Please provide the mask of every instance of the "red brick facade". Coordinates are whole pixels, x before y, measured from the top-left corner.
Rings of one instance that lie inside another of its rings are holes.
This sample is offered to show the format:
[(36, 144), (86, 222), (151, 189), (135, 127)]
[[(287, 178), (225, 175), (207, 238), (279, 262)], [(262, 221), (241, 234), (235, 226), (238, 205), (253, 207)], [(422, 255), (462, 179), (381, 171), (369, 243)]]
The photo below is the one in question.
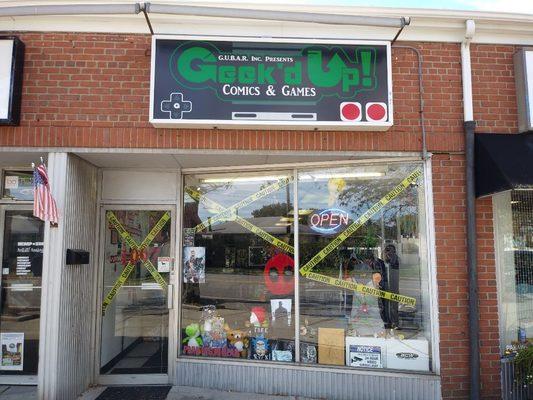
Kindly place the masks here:
[[(150, 37), (141, 35), (50, 33), (24, 33), (19, 35), (26, 45), (26, 54), (21, 127), (0, 127), (0, 146), (155, 148), (264, 150), (421, 151), (421, 137), (417, 61), (415, 53), (410, 49), (392, 48), (394, 107), (394, 127), (386, 132), (322, 132), (238, 130), (200, 130), (154, 129), (148, 122), (150, 66)], [(433, 153), (433, 180), (439, 301), (440, 351), (443, 398), (468, 398), (469, 384), (468, 307), (468, 275), (466, 263), (466, 232), (464, 152), (460, 45), (451, 43), (409, 43), (397, 45), (415, 46), (421, 51), (423, 59), (423, 77), (428, 150)], [(517, 116), (512, 58), (514, 46), (472, 45), (474, 112), (479, 131), (512, 133), (517, 131)], [(477, 201), (482, 398), (498, 398), (500, 389), (498, 321), (491, 199)]]

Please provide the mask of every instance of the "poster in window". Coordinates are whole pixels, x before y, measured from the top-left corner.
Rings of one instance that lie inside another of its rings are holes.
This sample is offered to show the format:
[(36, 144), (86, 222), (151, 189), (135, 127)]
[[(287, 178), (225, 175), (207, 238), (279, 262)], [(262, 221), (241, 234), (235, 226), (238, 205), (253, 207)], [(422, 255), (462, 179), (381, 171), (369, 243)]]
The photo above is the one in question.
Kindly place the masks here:
[(195, 247), (185, 246), (183, 253), (183, 275), (184, 283), (205, 283), (205, 247)]
[(1, 362), (0, 369), (2, 370), (23, 371), (23, 366), (24, 338), (24, 333), (1, 333), (0, 342), (2, 347)]
[(291, 320), (292, 299), (270, 299), (271, 305), (271, 313), (272, 323), (276, 325), (284, 324), (285, 325), (290, 326)]

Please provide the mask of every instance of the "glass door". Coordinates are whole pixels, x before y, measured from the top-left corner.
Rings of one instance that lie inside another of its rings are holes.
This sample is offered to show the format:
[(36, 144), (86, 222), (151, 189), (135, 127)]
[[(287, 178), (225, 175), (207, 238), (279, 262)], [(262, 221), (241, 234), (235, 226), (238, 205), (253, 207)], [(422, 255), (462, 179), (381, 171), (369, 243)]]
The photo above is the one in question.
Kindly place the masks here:
[(10, 379), (11, 382), (26, 383), (22, 376), (37, 375), (38, 369), (41, 292), (44, 223), (33, 216), (31, 210), (15, 206), (0, 207), (0, 220), (1, 226), (0, 237), (3, 233), (3, 238), (0, 244), (2, 256), (2, 266), (0, 282), (1, 291), (0, 298), (0, 343), (1, 347), (0, 372), (0, 382), (6, 382), (6, 375), (17, 375), (17, 380)]
[(169, 277), (172, 268), (171, 213), (165, 210), (129, 209), (114, 209), (104, 211), (103, 244), (103, 277), (100, 358), (100, 375), (148, 374), (167, 374), (168, 366), (169, 309), (167, 300)]

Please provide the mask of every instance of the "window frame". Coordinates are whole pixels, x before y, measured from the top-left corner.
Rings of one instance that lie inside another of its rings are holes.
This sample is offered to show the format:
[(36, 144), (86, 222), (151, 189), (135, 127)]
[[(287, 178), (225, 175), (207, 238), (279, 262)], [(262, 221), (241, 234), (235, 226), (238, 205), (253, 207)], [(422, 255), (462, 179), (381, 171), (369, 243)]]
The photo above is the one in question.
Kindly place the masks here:
[[(425, 251), (428, 279), (427, 283), (428, 297), (430, 340), (431, 372), (387, 369), (370, 369), (318, 364), (305, 364), (300, 362), (300, 313), (299, 266), (299, 233), (298, 222), (296, 218), (293, 226), (295, 251), (294, 255), (295, 267), (294, 311), (295, 315), (295, 362), (259, 361), (247, 359), (230, 359), (190, 356), (182, 354), (181, 347), (177, 341), (176, 362), (180, 360), (211, 363), (224, 362), (238, 363), (239, 365), (256, 364), (273, 366), (332, 369), (353, 372), (369, 372), (435, 375), (440, 375), (440, 357), (439, 344), (440, 340), (438, 314), (438, 296), (436, 272), (435, 225), (433, 206), (433, 197), (431, 163), (431, 157), (423, 161), (418, 157), (385, 157), (364, 159), (314, 162), (277, 164), (269, 165), (269, 171), (274, 172), (280, 170), (291, 171), (295, 179), (294, 192), (294, 209), (298, 211), (298, 186), (297, 182), (298, 172), (304, 169), (315, 168), (332, 168), (339, 167), (339, 161), (343, 167), (366, 165), (372, 166), (379, 165), (386, 165), (394, 163), (403, 164), (407, 163), (418, 164), (422, 169), (421, 178), (424, 190), (424, 203), (422, 208), (424, 213), (424, 219), (419, 221), (425, 225), (420, 231), (425, 233), (425, 238), (421, 238)], [(178, 244), (175, 260), (180, 260), (183, 243), (183, 214), (185, 177), (189, 175), (214, 173), (255, 172), (264, 172), (265, 165), (248, 165), (246, 166), (220, 167), (202, 167), (181, 169), (181, 174), (179, 206), (180, 216), (177, 221), (179, 225), (176, 230)], [(176, 261), (176, 274), (177, 279), (176, 302), (177, 338), (181, 337), (182, 301), (181, 295), (182, 289), (181, 279), (183, 271), (181, 263)]]

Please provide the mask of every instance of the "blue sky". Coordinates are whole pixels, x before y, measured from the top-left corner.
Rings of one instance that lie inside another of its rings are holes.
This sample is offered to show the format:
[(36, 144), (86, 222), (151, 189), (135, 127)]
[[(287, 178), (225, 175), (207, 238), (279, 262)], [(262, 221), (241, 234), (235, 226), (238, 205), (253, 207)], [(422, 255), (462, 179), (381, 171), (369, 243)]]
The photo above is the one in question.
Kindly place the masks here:
[(382, 0), (378, 1), (360, 0), (293, 0), (289, 1), (285, 0), (225, 0), (224, 3), (254, 3), (265, 4), (274, 3), (291, 4), (328, 5), (359, 5), (367, 7), (384, 7), (417, 8), (447, 9), (458, 10), (493, 11), (533, 14), (533, 0), (428, 0)]

